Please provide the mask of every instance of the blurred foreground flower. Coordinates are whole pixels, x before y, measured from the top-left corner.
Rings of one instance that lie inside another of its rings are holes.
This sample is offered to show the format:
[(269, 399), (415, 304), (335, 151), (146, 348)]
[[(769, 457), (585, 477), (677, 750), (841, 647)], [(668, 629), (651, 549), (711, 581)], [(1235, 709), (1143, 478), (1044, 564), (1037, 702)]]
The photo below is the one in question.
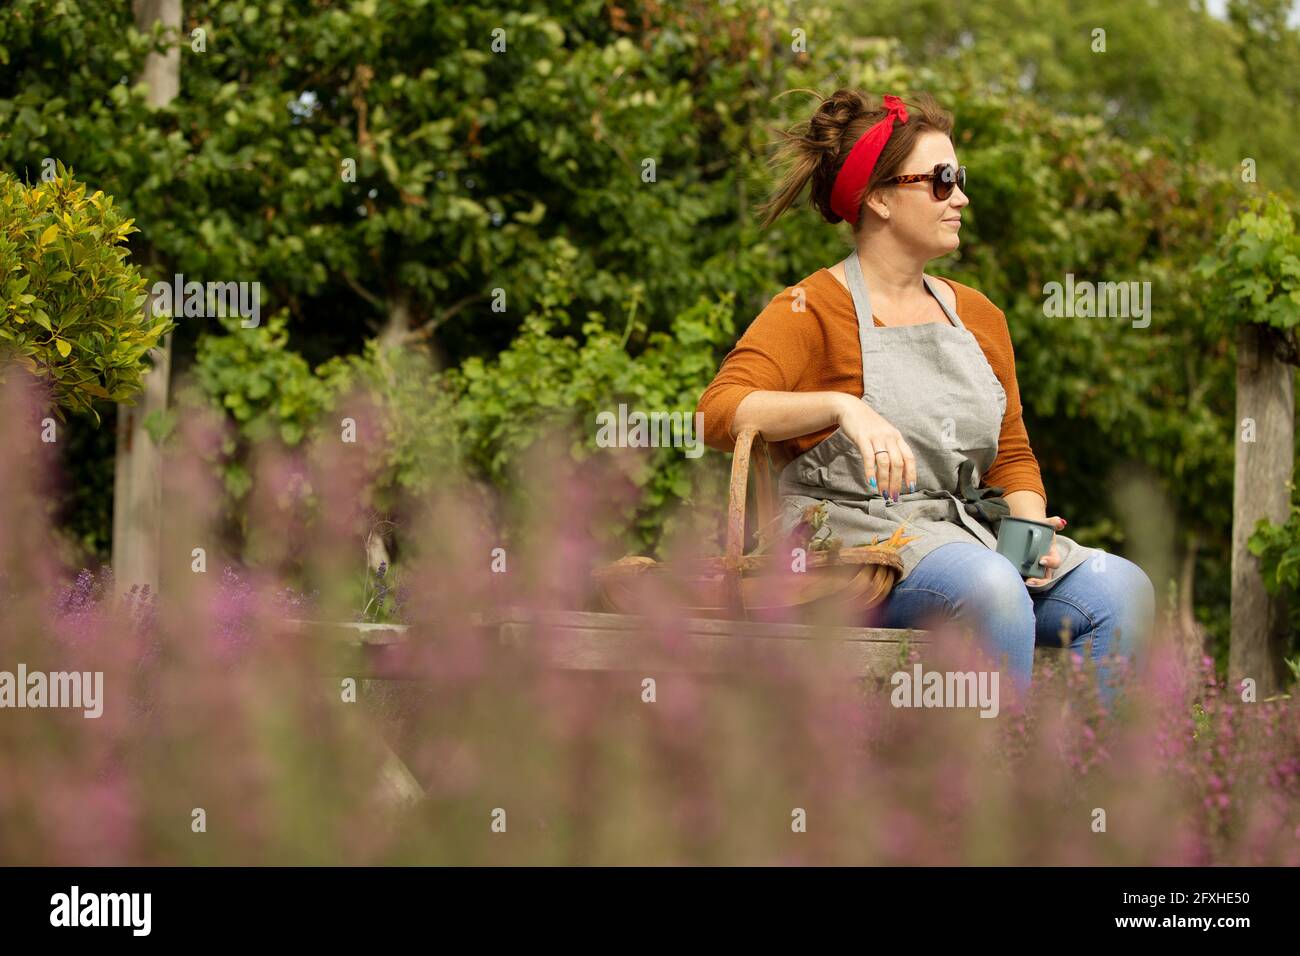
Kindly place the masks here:
[[(1123, 705), (1108, 717), (1099, 709), (1091, 666), (1072, 654), (1046, 661), (1025, 704), (984, 720), (972, 709), (891, 707), (888, 670), (866, 677), (845, 671), (840, 637), (795, 642), (764, 635), (735, 641), (683, 618), (666, 601), (634, 625), (586, 636), (553, 622), (590, 599), (589, 570), (609, 558), (571, 514), (616, 515), (623, 506), (595, 467), (561, 481), (537, 462), (528, 477), (553, 500), (504, 528), (472, 497), (451, 489), (408, 502), (401, 566), (366, 571), (364, 466), (348, 459), (368, 450), (327, 444), (304, 451), (316, 509), (277, 508), (275, 481), (255, 470), (247, 504), (267, 565), (240, 565), (223, 553), (203, 483), (202, 453), (182, 422), (169, 453), (168, 538), (161, 594), (146, 594), (104, 572), (75, 574), (46, 562), (41, 447), (25, 410), (0, 413), (0, 520), (0, 672), (103, 672), (104, 716), (88, 720), (75, 708), (0, 709), (0, 862), (7, 864), (571, 864), (1300, 864), (1300, 711), (1294, 698), (1244, 704), (1207, 664), (1190, 674), (1164, 639), (1128, 681)], [(901, 648), (897, 666), (960, 671), (976, 666), (960, 630), (939, 626), (924, 647)], [(350, 620), (390, 604), (399, 569), (407, 628)], [(196, 546), (209, 550), (211, 572), (193, 572), (188, 556)], [(357, 603), (358, 583), (370, 574), (366, 603)], [(508, 609), (516, 624), (488, 626)]]

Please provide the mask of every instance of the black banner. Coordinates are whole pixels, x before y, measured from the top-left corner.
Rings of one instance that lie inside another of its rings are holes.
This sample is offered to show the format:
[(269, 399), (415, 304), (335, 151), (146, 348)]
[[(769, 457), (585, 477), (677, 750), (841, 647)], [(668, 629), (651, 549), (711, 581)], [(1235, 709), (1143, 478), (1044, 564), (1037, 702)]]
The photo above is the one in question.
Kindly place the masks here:
[(236, 942), (286, 939), (299, 943), (377, 942), (396, 934), (423, 936), (434, 946), (446, 932), (461, 936), (476, 925), (492, 935), (513, 926), (579, 935), (596, 925), (661, 935), (674, 927), (712, 925), (736, 935), (769, 935), (774, 921), (797, 933), (815, 934), (821, 926), (840, 934), (848, 921), (869, 935), (873, 924), (888, 923), (894, 944), (913, 936), (918, 947), (953, 938), (997, 940), (1011, 924), (1049, 926), (1062, 939), (1100, 936), (1184, 939), (1193, 933), (1227, 943), (1256, 934), (1285, 932), (1291, 923), (1300, 873), (1284, 869), (791, 869), (456, 869), (432, 867), (401, 869), (270, 868), (266, 869), (0, 869), (0, 907), (7, 941), (75, 935), (80, 942)]

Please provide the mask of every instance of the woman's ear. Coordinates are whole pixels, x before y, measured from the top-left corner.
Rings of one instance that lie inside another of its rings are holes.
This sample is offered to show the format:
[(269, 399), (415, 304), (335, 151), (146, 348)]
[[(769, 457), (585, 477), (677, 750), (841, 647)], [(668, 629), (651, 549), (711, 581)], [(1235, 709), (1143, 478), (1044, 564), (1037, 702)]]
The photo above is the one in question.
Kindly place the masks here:
[(890, 216), (889, 206), (885, 199), (884, 191), (879, 189), (874, 191), (866, 197), (864, 204), (866, 208), (870, 210), (884, 220), (888, 220)]

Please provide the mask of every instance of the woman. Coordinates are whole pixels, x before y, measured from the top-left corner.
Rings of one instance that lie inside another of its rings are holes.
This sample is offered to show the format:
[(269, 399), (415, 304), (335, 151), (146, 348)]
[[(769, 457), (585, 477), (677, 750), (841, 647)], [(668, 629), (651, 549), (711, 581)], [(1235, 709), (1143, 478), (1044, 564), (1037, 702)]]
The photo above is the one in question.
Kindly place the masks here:
[(730, 451), (740, 430), (753, 427), (793, 459), (780, 474), (787, 526), (793, 525), (806, 506), (826, 501), (830, 528), (848, 546), (887, 536), (903, 521), (915, 539), (902, 548), (903, 574), (881, 611), (880, 623), (888, 627), (923, 627), (939, 618), (955, 618), (981, 634), (1017, 691), (1029, 686), (1035, 642), (1091, 651), (1109, 700), (1107, 657), (1130, 656), (1153, 622), (1152, 583), (1137, 565), (1055, 534), (1042, 578), (1023, 579), (1014, 565), (996, 551), (996, 522), (1006, 513), (1065, 527), (1064, 518), (1046, 515), (1046, 493), (1023, 421), (1012, 347), (1004, 314), (979, 292), (959, 283), (925, 275), (926, 263), (958, 249), (962, 212), (969, 202), (951, 138), (952, 117), (925, 95), (912, 105), (888, 95), (881, 102), (852, 90), (840, 90), (821, 103), (811, 120), (788, 133), (783, 151), (794, 163), (765, 207), (768, 226), (810, 185), (812, 203), (827, 222), (852, 224), (855, 249), (843, 262), (819, 270), (776, 296), (745, 332), (699, 401), (708, 445)]

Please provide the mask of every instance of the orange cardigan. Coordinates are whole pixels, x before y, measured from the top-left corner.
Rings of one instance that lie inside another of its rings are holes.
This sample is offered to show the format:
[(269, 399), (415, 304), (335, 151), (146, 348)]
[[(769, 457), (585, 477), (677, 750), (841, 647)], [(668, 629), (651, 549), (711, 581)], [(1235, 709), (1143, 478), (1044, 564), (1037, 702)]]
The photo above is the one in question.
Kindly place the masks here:
[[(805, 392), (838, 391), (860, 397), (863, 393), (861, 351), (851, 293), (825, 268), (775, 296), (744, 333), (698, 401), (697, 411), (703, 414), (705, 443), (724, 452), (735, 448), (731, 429), (736, 410), (745, 395), (757, 390)], [(956, 295), (956, 312), (976, 339), (1008, 397), (995, 461), (982, 478), (982, 485), (1002, 487), (1005, 493), (1028, 489), (1046, 498), (1039, 467), (1027, 437), (1015, 371), (1014, 353), (1004, 313), (977, 290), (945, 278)], [(782, 443), (790, 458), (809, 450), (836, 430), (832, 427)], [(803, 289), (805, 310), (792, 322), (795, 293)]]

